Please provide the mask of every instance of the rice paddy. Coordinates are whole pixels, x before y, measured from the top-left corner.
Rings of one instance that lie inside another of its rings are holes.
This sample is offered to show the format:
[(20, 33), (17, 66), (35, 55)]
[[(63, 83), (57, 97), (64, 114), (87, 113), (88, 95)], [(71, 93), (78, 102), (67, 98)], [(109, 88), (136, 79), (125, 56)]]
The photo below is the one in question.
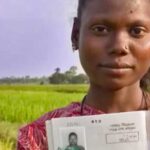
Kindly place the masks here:
[(1, 85), (0, 88), (0, 150), (14, 150), (16, 146), (16, 142), (18, 130), (20, 127), (36, 119), (45, 113), (54, 109), (68, 105), (70, 102), (75, 101), (80, 101), (85, 94), (89, 86), (85, 85)]

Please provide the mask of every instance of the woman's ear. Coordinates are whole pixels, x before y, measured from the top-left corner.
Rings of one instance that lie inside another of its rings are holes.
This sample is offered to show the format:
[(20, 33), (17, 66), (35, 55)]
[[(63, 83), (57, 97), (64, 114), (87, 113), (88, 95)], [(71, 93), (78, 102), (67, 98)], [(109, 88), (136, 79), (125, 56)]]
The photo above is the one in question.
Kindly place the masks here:
[(72, 31), (71, 38), (73, 51), (80, 49), (79, 48), (79, 22), (78, 18), (74, 18), (73, 26)]

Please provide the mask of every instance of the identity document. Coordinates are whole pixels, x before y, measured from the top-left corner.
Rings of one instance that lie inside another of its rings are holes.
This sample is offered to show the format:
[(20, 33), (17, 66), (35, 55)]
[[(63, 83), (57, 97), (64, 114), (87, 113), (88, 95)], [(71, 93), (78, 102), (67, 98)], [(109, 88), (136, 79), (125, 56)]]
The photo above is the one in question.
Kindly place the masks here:
[(46, 129), (47, 133), (49, 150), (150, 150), (150, 111), (138, 111), (134, 112), (117, 113), (98, 115), (86, 116), (74, 117), (58, 118), (46, 121)]

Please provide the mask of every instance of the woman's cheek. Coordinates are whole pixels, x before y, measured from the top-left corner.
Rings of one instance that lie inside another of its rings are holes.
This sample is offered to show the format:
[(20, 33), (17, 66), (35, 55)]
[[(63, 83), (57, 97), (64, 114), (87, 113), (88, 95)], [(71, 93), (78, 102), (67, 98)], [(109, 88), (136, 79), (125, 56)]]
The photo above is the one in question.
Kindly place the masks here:
[(131, 43), (130, 49), (133, 50), (131, 52), (134, 57), (142, 61), (145, 60), (146, 62), (146, 60), (150, 61), (150, 38), (146, 39), (144, 38), (143, 40), (139, 41), (138, 41)]
[(101, 56), (103, 52), (102, 52), (104, 48), (100, 41), (97, 39), (91, 36), (87, 35), (84, 36), (86, 37), (82, 37), (82, 40), (80, 44), (79, 50), (82, 56), (83, 54), (89, 61), (89, 59), (94, 61), (96, 58)]

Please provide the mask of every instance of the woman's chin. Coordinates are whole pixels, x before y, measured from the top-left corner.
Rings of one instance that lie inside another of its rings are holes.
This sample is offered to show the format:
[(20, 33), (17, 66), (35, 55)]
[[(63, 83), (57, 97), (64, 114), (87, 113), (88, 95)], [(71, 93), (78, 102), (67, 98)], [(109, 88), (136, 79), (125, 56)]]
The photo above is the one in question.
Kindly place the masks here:
[(110, 91), (114, 91), (122, 89), (126, 87), (128, 87), (132, 85), (133, 84), (135, 83), (131, 81), (128, 81), (124, 80), (124, 81), (117, 79), (116, 80), (114, 79), (112, 80), (108, 80), (104, 81), (106, 80), (100, 81), (95, 81), (91, 82), (93, 81), (89, 82), (91, 83), (92, 86), (92, 84), (98, 86), (96, 87), (100, 87), (100, 89), (102, 89)]

